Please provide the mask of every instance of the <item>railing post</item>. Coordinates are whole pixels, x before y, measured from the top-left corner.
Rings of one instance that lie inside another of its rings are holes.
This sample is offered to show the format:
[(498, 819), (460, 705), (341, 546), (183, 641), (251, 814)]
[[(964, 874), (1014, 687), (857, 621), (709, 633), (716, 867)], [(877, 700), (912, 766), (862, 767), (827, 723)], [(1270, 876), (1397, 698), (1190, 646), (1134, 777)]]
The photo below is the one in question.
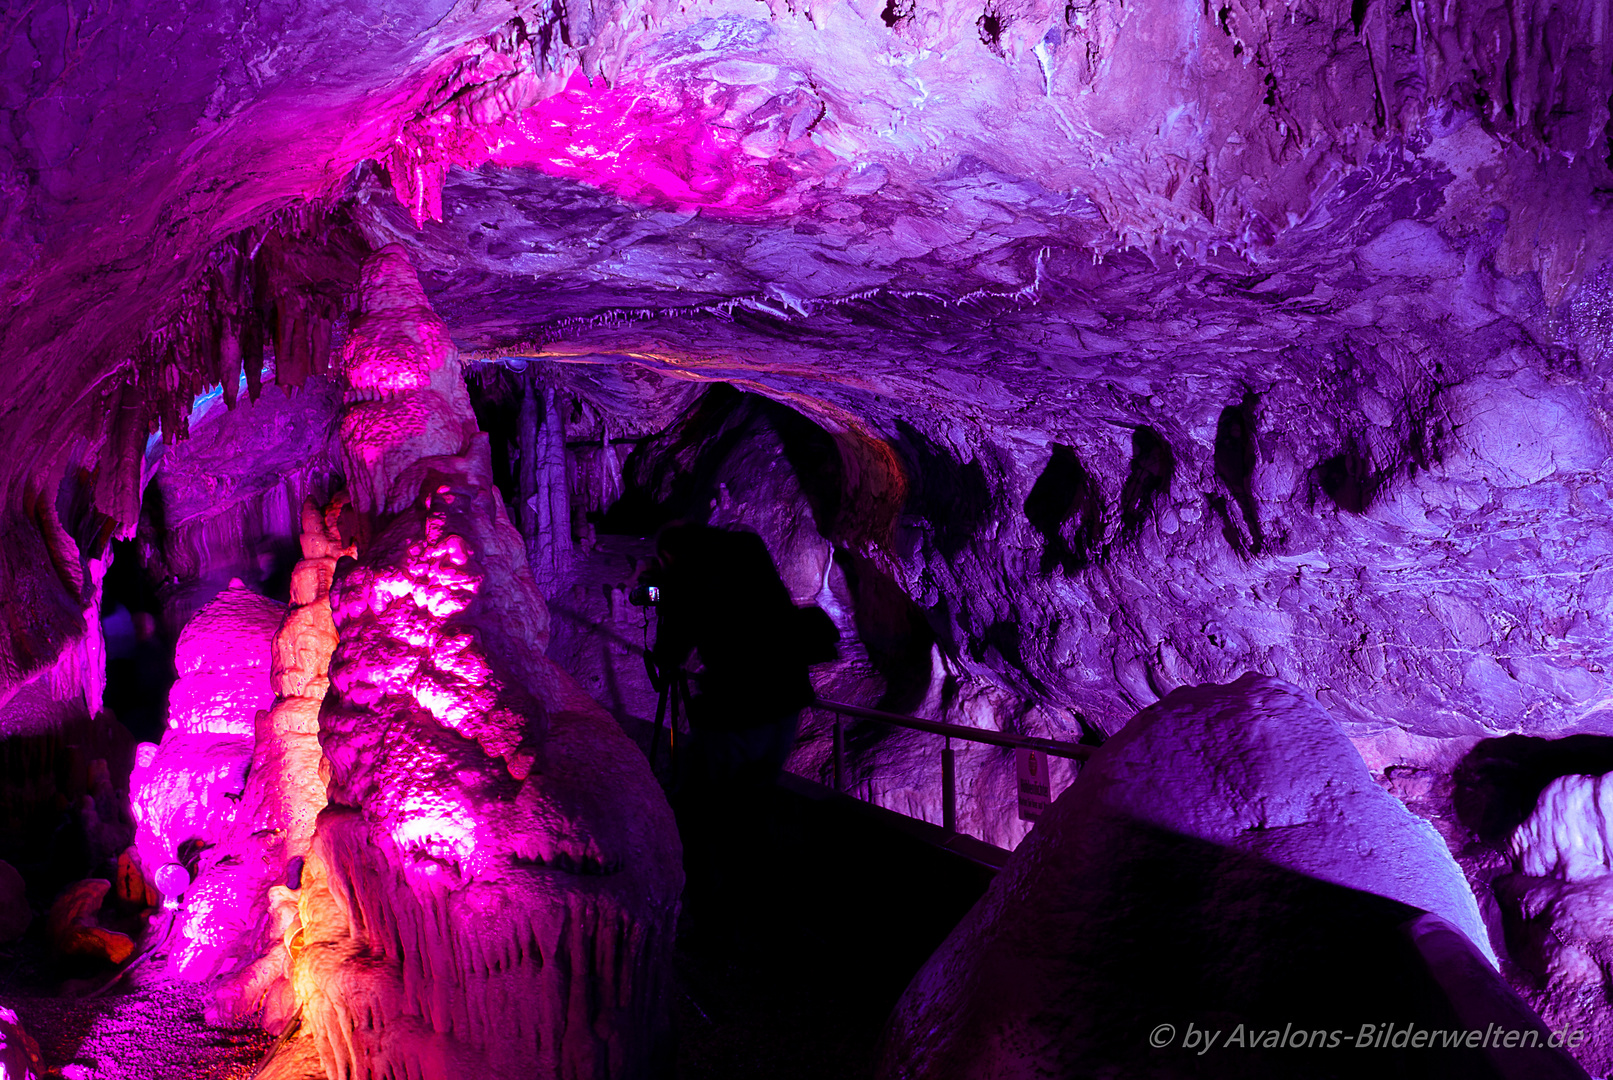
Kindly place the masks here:
[(833, 786), (836, 793), (843, 793), (845, 789), (844, 766), (844, 738), (842, 717), (838, 711), (832, 712), (833, 720)]
[(942, 751), (943, 815), (943, 828), (949, 834), (956, 834), (957, 824), (954, 751), (949, 736), (945, 741)]

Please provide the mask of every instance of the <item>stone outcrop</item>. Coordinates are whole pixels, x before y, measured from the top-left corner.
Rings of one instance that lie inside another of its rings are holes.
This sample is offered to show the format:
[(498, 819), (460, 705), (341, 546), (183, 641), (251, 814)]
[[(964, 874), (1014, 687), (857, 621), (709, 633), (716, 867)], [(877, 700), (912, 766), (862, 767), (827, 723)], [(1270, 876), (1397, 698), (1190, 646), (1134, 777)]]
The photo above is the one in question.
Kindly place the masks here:
[(109, 880), (89, 879), (72, 884), (57, 897), (47, 917), (47, 929), (53, 947), (65, 956), (96, 958), (120, 965), (135, 952), (135, 943), (128, 935), (98, 925), (97, 915), (111, 886)]
[(1608, 1017), (1613, 985), (1607, 973), (1613, 962), (1613, 831), (1610, 827), (1613, 793), (1609, 775), (1572, 775), (1564, 775), (1546, 785), (1531, 816), (1517, 827), (1511, 839), (1512, 872), (1496, 878), (1493, 888), (1500, 902), (1511, 960), (1524, 972), (1523, 992), (1549, 1025), (1586, 1031), (1589, 1037), (1581, 1060), (1600, 1076), (1613, 1070), (1613, 1018)]
[[(1457, 1026), (1468, 991), (1441, 983), (1442, 967), (1418, 941), (1423, 911), (1440, 916), (1492, 1001), (1512, 1000), (1514, 1015), (1539, 1024), (1499, 980), (1473, 896), (1439, 836), (1375, 784), (1353, 747), (1312, 697), (1278, 680), (1251, 675), (1231, 685), (1180, 689), (1140, 714), (1103, 747), (1040, 821), (981, 900), (915, 978), (892, 1016), (880, 1075), (907, 1080), (1024, 1075), (1293, 1076), (1295, 1050), (1199, 1056), (1181, 1039), (1188, 1029), (1335, 1029), (1355, 1037), (1365, 1022)], [(1353, 1044), (1305, 1049), (1305, 1076), (1359, 1075), (1359, 1052)], [(1541, 1049), (1529, 1075), (1582, 1075), (1562, 1052)], [(1388, 1055), (1371, 1066), (1387, 1075), (1426, 1075), (1428, 1062)], [(1148, 1041), (1160, 1024), (1173, 1025), (1171, 1041)], [(1484, 1069), (1478, 1057), (1440, 1066)]]

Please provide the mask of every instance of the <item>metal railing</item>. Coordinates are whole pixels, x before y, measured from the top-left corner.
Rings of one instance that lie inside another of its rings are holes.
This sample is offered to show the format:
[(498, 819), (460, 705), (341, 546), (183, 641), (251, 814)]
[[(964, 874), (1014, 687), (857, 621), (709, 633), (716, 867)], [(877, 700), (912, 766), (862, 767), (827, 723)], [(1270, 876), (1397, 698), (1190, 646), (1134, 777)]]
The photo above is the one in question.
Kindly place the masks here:
[[(871, 720), (942, 736), (944, 740), (941, 752), (943, 829), (949, 834), (957, 834), (956, 769), (953, 739), (1016, 749), (1029, 749), (1070, 760), (1085, 761), (1098, 747), (977, 728), (852, 705), (815, 696), (811, 707), (830, 712), (834, 715), (832, 760), (834, 792), (845, 794), (845, 728), (843, 717)], [(656, 766), (662, 731), (667, 730), (670, 749), (676, 754), (677, 715), (681, 708), (686, 717), (689, 698), (688, 679), (692, 673), (680, 670), (677, 678), (669, 680), (660, 692), (649, 757), (652, 769)]]
[(1054, 756), (1083, 761), (1090, 757), (1096, 747), (1083, 744), (1069, 743), (925, 719), (852, 705), (816, 697), (812, 707), (833, 712), (833, 785), (836, 792), (845, 793), (843, 716), (872, 720), (943, 736), (944, 740), (941, 752), (943, 829), (950, 834), (957, 833), (956, 775), (953, 739), (1017, 749), (1032, 749)]

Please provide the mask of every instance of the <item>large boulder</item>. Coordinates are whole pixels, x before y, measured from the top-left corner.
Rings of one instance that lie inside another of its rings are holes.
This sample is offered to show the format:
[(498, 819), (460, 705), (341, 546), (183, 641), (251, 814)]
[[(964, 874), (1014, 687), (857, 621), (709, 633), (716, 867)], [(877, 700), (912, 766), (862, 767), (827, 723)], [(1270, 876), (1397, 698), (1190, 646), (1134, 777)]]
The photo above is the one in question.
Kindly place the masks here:
[(1510, 957), (1524, 976), (1519, 981), (1526, 998), (1550, 1025), (1584, 1031), (1589, 1037), (1579, 1059), (1600, 1076), (1613, 1072), (1613, 982), (1608, 973), (1613, 966), (1613, 831), (1608, 818), (1613, 812), (1613, 775), (1568, 774), (1552, 780), (1540, 794), (1534, 812), (1516, 828), (1510, 840), (1511, 871), (1494, 881), (1506, 928)]
[[(1549, 1038), (1537, 1019), (1500, 982), (1473, 896), (1439, 836), (1376, 785), (1352, 745), (1312, 696), (1275, 679), (1250, 675), (1231, 685), (1180, 689), (1138, 715), (1098, 752), (1025, 840), (983, 898), (918, 974), (893, 1014), (882, 1059), (884, 1077), (1181, 1076), (1491, 1075), (1497, 1054), (1485, 1048), (1363, 1055), (1354, 1044), (1398, 1028), (1465, 1030), (1485, 1015)], [(1583, 1075), (1563, 1053), (1514, 1049), (1516, 1076)], [(1221, 1048), (1200, 1054), (1211, 1035)]]

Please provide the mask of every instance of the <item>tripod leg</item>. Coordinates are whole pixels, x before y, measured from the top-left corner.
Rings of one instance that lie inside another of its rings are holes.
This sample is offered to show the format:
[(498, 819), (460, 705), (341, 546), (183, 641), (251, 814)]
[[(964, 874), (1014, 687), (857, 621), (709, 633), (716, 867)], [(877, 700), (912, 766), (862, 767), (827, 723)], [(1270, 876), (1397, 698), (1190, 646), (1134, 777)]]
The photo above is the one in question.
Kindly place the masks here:
[(668, 708), (670, 685), (662, 686), (659, 696), (655, 721), (649, 754), (649, 762), (653, 773), (657, 766), (659, 746), (663, 729), (666, 721)]

